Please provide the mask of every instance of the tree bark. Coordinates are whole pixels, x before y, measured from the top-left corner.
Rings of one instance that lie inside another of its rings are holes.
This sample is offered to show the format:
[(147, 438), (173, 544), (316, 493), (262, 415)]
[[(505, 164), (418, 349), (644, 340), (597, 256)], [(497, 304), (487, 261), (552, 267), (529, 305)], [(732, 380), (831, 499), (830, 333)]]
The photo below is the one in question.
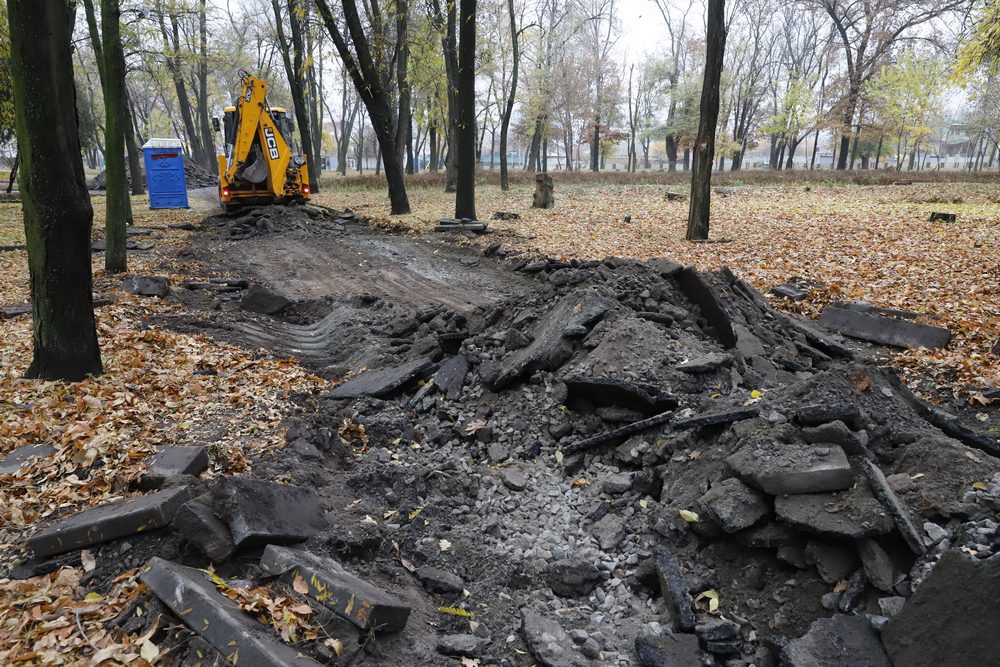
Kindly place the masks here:
[(196, 69), (198, 90), (197, 97), (197, 109), (199, 130), (204, 162), (200, 165), (213, 174), (218, 169), (208, 110), (208, 49), (207, 26), (207, 13), (206, 0), (199, 0), (198, 18), (199, 22), (199, 52)]
[(475, 81), (476, 20), (477, 0), (460, 0), (460, 18), (461, 32), (458, 53), (459, 62), (457, 99), (458, 105), (457, 152), (457, 172), (455, 218), (460, 218), (477, 219), (475, 201), (476, 142)]
[(720, 104), (720, 83), (724, 57), (726, 34), (724, 0), (708, 0), (706, 54), (706, 61), (700, 107), (700, 118), (693, 163), (690, 206), (686, 238), (690, 240), (704, 240), (708, 239), (711, 190), (711, 174), (714, 152), (714, 144)]
[(105, 141), (106, 216), (105, 227), (105, 268), (110, 273), (125, 272), (127, 268), (126, 229), (130, 215), (129, 187), (127, 182), (124, 138), (125, 122), (124, 75), (124, 61), (120, 33), (120, 0), (101, 0), (101, 16), (104, 63)]
[(179, 53), (180, 49), (180, 40), (178, 18), (174, 11), (167, 12), (171, 26), (169, 31), (164, 18), (164, 12), (160, 13), (158, 18), (163, 42), (165, 61), (173, 82), (186, 136), (190, 147), (193, 158), (198, 164), (203, 164), (208, 161), (202, 142), (196, 128), (191, 110), (192, 106), (182, 72)]
[(73, 21), (67, 3), (32, 0), (7, 0), (11, 42), (11, 66), (17, 139), (21, 157), (20, 187), (27, 248), (33, 311), (33, 360), (25, 375), (32, 378), (75, 381), (103, 372), (93, 312), (90, 237), (93, 214), (86, 187), (79, 142), (71, 46)]

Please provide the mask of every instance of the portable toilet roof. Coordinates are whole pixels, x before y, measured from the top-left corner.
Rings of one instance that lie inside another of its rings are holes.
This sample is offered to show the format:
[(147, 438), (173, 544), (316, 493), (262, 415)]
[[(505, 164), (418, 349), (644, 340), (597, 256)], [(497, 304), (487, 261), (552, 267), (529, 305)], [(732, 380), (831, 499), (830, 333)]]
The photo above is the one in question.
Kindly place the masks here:
[(182, 148), (182, 142), (177, 138), (150, 138), (142, 147), (143, 149), (152, 148)]

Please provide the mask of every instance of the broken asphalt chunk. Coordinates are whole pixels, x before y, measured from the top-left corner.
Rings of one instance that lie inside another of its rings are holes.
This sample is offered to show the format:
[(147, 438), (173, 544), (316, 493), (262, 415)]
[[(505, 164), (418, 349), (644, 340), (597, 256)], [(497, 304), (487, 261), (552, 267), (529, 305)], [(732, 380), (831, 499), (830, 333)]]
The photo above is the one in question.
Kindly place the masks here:
[(585, 333), (610, 310), (616, 306), (616, 302), (590, 289), (565, 295), (534, 328), (532, 341), (528, 346), (508, 354), (502, 359), (500, 371), (491, 384), (491, 388), (497, 391), (511, 386), (530, 373), (539, 370), (554, 370), (572, 355), (574, 345), (567, 339)]
[(727, 463), (743, 481), (772, 495), (817, 493), (847, 489), (855, 482), (849, 461), (841, 448), (836, 446), (808, 446), (778, 443), (748, 444), (726, 459)]
[(732, 355), (725, 353), (710, 353), (682, 363), (676, 366), (679, 371), (691, 374), (696, 374), (709, 373), (726, 366), (732, 363), (733, 359)]
[(759, 415), (759, 409), (755, 408), (745, 408), (699, 415), (683, 419), (675, 420), (671, 422), (671, 428), (676, 431), (690, 429), (724, 425), (754, 418)]
[(301, 487), (239, 477), (224, 477), (219, 480), (213, 492), (213, 505), (217, 514), (229, 527), (234, 542), (238, 548), (252, 544), (299, 542), (307, 539), (323, 527), (324, 520), (318, 497), (313, 490)]
[[(814, 621), (805, 635), (791, 642), (782, 650), (781, 657), (783, 667), (892, 667), (877, 634), (866, 618), (836, 615), (831, 618), (825, 618)], [(900, 665), (905, 664), (910, 667), (910, 663), (896, 663)], [(937, 663), (944, 666), (948, 662)]]
[(718, 525), (727, 533), (733, 533), (750, 527), (770, 512), (770, 505), (764, 494), (752, 489), (735, 478), (729, 478), (713, 485), (698, 501), (699, 507), (707, 518)]
[(690, 634), (663, 634), (659, 635), (643, 635), (635, 638), (634, 647), (641, 667), (702, 667), (701, 653), (697, 636)]
[(464, 582), (459, 576), (441, 569), (426, 565), (418, 568), (415, 573), (416, 576), (428, 591), (446, 594), (461, 594), (464, 590)]
[(595, 378), (583, 376), (576, 376), (564, 380), (570, 394), (570, 399), (580, 398), (595, 406), (618, 406), (646, 413), (656, 413), (675, 409), (678, 405), (677, 397), (663, 392), (657, 387), (610, 378)]
[(796, 411), (796, 419), (802, 426), (813, 427), (835, 421), (841, 421), (854, 431), (864, 428), (865, 422), (862, 414), (859, 408), (852, 404), (843, 403), (841, 404), (816, 404), (802, 407)]
[(557, 621), (544, 617), (540, 613), (525, 607), (521, 611), (521, 631), (527, 645), (540, 667), (582, 667), (590, 663), (574, 650), (572, 640), (568, 634)]
[(883, 504), (908, 547), (917, 555), (923, 555), (926, 551), (922, 536), (913, 520), (909, 509), (892, 489), (881, 470), (873, 463), (866, 459), (861, 459), (861, 466), (875, 496)]
[(171, 525), (192, 545), (213, 562), (218, 563), (226, 561), (236, 552), (236, 546), (232, 539), (232, 535), (227, 525), (216, 516), (208, 493), (187, 502), (177, 511)]
[(922, 411), (927, 420), (947, 435), (958, 440), (966, 445), (980, 450), (995, 457), (1000, 458), (1000, 443), (995, 439), (966, 427), (956, 418), (940, 410), (930, 407)]
[(694, 269), (690, 267), (685, 267), (676, 273), (675, 277), (682, 292), (686, 298), (698, 307), (704, 318), (710, 326), (715, 337), (724, 347), (731, 348), (736, 345), (737, 339), (730, 316), (714, 288)]
[(336, 387), (328, 396), (335, 399), (350, 399), (365, 396), (372, 396), (378, 398), (384, 398), (400, 390), (409, 383), (421, 377), (432, 367), (432, 363), (424, 359), (416, 359), (393, 366), (365, 372), (353, 379)]
[(1000, 596), (1000, 558), (976, 559), (954, 549), (944, 554), (902, 609), (889, 623), (882, 636), (887, 652), (895, 665), (910, 667), (936, 667), (946, 665), (994, 665), (1000, 652), (1000, 607), (996, 604)]
[(233, 601), (217, 591), (215, 586), (202, 571), (173, 563), (153, 556), (140, 578), (160, 600), (194, 631), (221, 653), (228, 662), (251, 667), (319, 667), (320, 663), (300, 653), (296, 648), (282, 643), (270, 629), (247, 614)]
[(347, 572), (337, 561), (301, 550), (268, 544), (259, 563), (262, 569), (272, 575), (280, 576), (291, 583), (299, 576), (308, 586), (307, 595), (322, 604), (361, 629), (379, 632), (398, 632), (404, 628), (410, 613), (410, 607), (398, 598)]
[(281, 313), (292, 303), (289, 299), (268, 288), (258, 284), (252, 284), (240, 299), (240, 306), (243, 310), (268, 315), (276, 315)]
[(812, 493), (782, 496), (775, 498), (775, 513), (779, 519), (796, 528), (810, 533), (855, 539), (890, 533), (893, 526), (892, 521), (884, 507), (871, 493), (863, 480), (856, 487), (836, 493)]
[(179, 487), (113, 502), (80, 512), (33, 535), (27, 542), (28, 547), (40, 558), (153, 530), (167, 526), (180, 506), (191, 497), (188, 487)]
[(662, 596), (668, 608), (674, 630), (681, 632), (690, 632), (695, 628), (696, 620), (692, 607), (693, 601), (686, 585), (678, 562), (671, 552), (666, 547), (658, 546), (654, 552), (656, 570)]
[(132, 276), (124, 280), (121, 285), (121, 290), (130, 293), (142, 296), (157, 297), (163, 298), (169, 294), (170, 288), (170, 283), (169, 279), (162, 277)]
[(167, 446), (159, 449), (154, 456), (147, 470), (140, 479), (139, 486), (140, 490), (151, 490), (161, 488), (169, 479), (184, 475), (198, 476), (208, 465), (208, 457), (206, 448), (201, 446)]
[(9, 452), (0, 462), (0, 476), (16, 473), (22, 465), (29, 461), (39, 458), (43, 458), (51, 456), (56, 451), (53, 445), (46, 443), (22, 446)]
[(572, 443), (563, 449), (564, 456), (590, 449), (594, 447), (615, 441), (665, 423), (671, 420), (673, 411), (662, 413), (646, 419), (631, 423), (621, 427)]
[(444, 362), (433, 376), (433, 381), (449, 400), (456, 400), (460, 397), (462, 388), (470, 366), (466, 357), (460, 354), (450, 358)]
[(824, 309), (819, 322), (827, 329), (841, 333), (847, 336), (881, 344), (904, 348), (922, 347), (932, 349), (943, 348), (947, 346), (951, 336), (950, 331), (946, 328), (920, 324), (904, 320), (830, 306)]

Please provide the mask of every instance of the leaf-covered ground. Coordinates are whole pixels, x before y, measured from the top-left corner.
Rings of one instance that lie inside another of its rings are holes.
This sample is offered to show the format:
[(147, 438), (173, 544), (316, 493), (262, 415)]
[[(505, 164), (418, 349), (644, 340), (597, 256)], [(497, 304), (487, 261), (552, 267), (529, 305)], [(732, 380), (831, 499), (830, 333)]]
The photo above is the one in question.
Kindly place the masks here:
[[(712, 198), (711, 238), (721, 242), (693, 244), (684, 240), (688, 202), (666, 200), (666, 191), (687, 195), (685, 186), (573, 183), (561, 186), (556, 175), (555, 210), (531, 209), (532, 185), (517, 182), (507, 194), (492, 184), (477, 189), (478, 217), (488, 220), (497, 210), (518, 213), (520, 220), (491, 222), (498, 234), (481, 238), (480, 244), (500, 240), (507, 246), (527, 253), (582, 258), (666, 256), (707, 270), (727, 265), (762, 291), (796, 276), (819, 284), (806, 302), (784, 306), (815, 317), (830, 300), (855, 300), (922, 313), (949, 327), (955, 336), (947, 351), (906, 351), (892, 354), (892, 363), (912, 372), (911, 378), (925, 394), (941, 389), (972, 393), (985, 386), (1000, 386), (1000, 358), (988, 353), (1000, 336), (1000, 181), (969, 183), (939, 182), (904, 185), (860, 185), (841, 183), (726, 183), (730, 196)], [(325, 189), (319, 199), (332, 206), (349, 206), (366, 215), (426, 231), (440, 218), (453, 216), (454, 196), (436, 187), (412, 187), (409, 191), (413, 215), (389, 218), (384, 190), (336, 185)], [(956, 224), (929, 223), (932, 210), (958, 213)]]
[[(532, 210), (530, 185), (520, 184), (507, 194), (490, 185), (478, 190), (479, 214), (484, 219), (501, 210), (519, 213), (520, 220), (493, 222), (499, 233), (476, 242), (499, 241), (520, 252), (568, 257), (667, 256), (707, 269), (728, 265), (762, 290), (796, 276), (823, 283), (799, 309), (814, 316), (831, 299), (855, 298), (938, 316), (957, 334), (948, 351), (936, 355), (915, 351), (894, 354), (892, 360), (926, 383), (957, 391), (1000, 383), (1000, 361), (987, 351), (1000, 334), (1000, 185), (940, 183), (910, 186), (808, 185), (735, 185), (731, 196), (715, 199), (712, 236), (727, 243), (691, 244), (682, 240), (687, 203), (666, 201), (664, 185), (558, 184), (556, 210)], [(117, 303), (97, 310), (105, 375), (74, 385), (22, 379), (31, 355), (30, 317), (0, 321), (0, 455), (25, 444), (52, 441), (59, 453), (0, 481), (0, 562), (9, 563), (21, 556), (24, 538), (38, 521), (127, 495), (156, 445), (210, 443), (212, 474), (242, 471), (252, 453), (282, 445), (280, 424), (290, 393), (315, 391), (324, 385), (293, 362), (246, 351), (207, 339), (147, 326), (149, 319), (178, 307), (117, 292), (118, 277), (104, 276), (97, 260), (95, 286), (99, 293), (115, 295)], [(104, 626), (142, 590), (135, 572), (126, 572), (99, 596), (83, 582), (97, 550), (73, 566), (22, 582), (0, 580), (0, 664), (84, 664), (106, 659), (121, 663), (169, 662), (146, 637), (120, 636)], [(391, 225), (424, 231), (452, 212), (453, 197), (433, 187), (411, 187), (414, 215), (389, 219), (384, 190), (341, 185), (325, 189), (318, 201), (339, 208), (349, 207)], [(130, 272), (164, 274), (189, 268), (177, 257), (190, 232), (161, 231), (153, 251), (130, 253)], [(29, 300), (25, 251), (0, 252), (0, 306)], [(201, 219), (205, 211), (152, 212), (135, 199), (136, 225), (150, 226)], [(24, 243), (19, 205), (0, 203), (0, 246)], [(929, 212), (938, 208), (959, 213), (958, 224), (928, 223)], [(103, 200), (95, 198), (95, 230), (101, 230)]]
[[(31, 317), (0, 320), (3, 354), (0, 358), (0, 455), (27, 443), (52, 442), (58, 454), (24, 467), (16, 477), (0, 478), (0, 561), (8, 564), (23, 555), (22, 543), (37, 521), (129, 495), (129, 486), (147, 466), (146, 457), (160, 445), (209, 444), (212, 474), (245, 471), (250, 454), (282, 445), (281, 427), (290, 393), (310, 391), (322, 383), (289, 360), (275, 359), (193, 336), (145, 326), (146, 319), (167, 313), (176, 306), (119, 292), (120, 278), (96, 272), (95, 289), (116, 296), (116, 303), (96, 310), (105, 375), (76, 384), (22, 379), (31, 356)], [(80, 583), (82, 576), (96, 565), (87, 552), (80, 565), (24, 581), (0, 580), (0, 664), (92, 664), (107, 659), (114, 663), (139, 664), (159, 651), (144, 638), (113, 635), (104, 626), (141, 590), (136, 571), (123, 574), (101, 596)], [(7, 305), (28, 300), (25, 251), (0, 252), (0, 304)], [(130, 272), (164, 274), (154, 268), (165, 259), (173, 262), (187, 232), (163, 232), (153, 251), (130, 253)], [(205, 213), (183, 211), (155, 212), (144, 210), (136, 199), (136, 224), (141, 226), (200, 219)], [(0, 244), (23, 243), (19, 209), (5, 204), (0, 212)], [(100, 198), (95, 200), (97, 230), (103, 226)]]

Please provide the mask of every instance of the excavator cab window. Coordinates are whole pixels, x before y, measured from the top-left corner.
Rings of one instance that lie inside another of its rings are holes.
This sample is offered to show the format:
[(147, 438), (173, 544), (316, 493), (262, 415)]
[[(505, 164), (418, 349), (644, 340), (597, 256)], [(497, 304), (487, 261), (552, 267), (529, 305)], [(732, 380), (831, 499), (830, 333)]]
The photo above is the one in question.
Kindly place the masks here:
[(223, 118), (224, 136), (224, 142), (226, 146), (231, 146), (235, 144), (236, 126), (236, 109), (233, 107), (226, 107)]

